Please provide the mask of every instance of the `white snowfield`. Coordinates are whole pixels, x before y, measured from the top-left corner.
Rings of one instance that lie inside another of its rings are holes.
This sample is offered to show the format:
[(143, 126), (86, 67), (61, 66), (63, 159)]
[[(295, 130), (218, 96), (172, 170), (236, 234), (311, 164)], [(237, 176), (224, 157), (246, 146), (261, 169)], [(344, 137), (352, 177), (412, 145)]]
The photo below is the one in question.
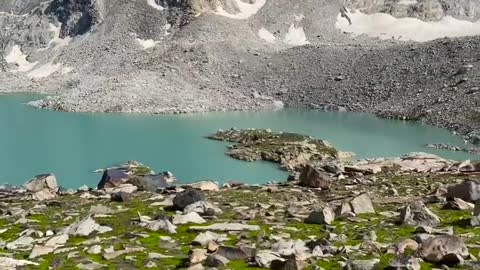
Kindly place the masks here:
[(142, 49), (147, 49), (151, 48), (155, 46), (159, 43), (158, 41), (154, 41), (153, 39), (144, 40), (142, 39), (136, 38), (137, 42), (144, 48)]
[(377, 37), (381, 39), (394, 39), (407, 41), (424, 42), (446, 37), (456, 37), (480, 35), (480, 20), (476, 22), (472, 22), (456, 19), (450, 16), (446, 16), (439, 21), (427, 22), (414, 18), (396, 18), (388, 14), (383, 13), (369, 14), (365, 14), (359, 11), (349, 12), (348, 15), (352, 22), (351, 26), (346, 19), (338, 15), (335, 27), (354, 36), (365, 34), (371, 37)]
[(239, 9), (239, 12), (234, 14), (230, 13), (226, 11), (221, 7), (218, 7), (215, 13), (215, 14), (234, 19), (238, 19), (240, 20), (247, 19), (254, 15), (266, 4), (266, 0), (255, 0), (255, 2), (251, 4), (250, 3), (246, 3), (240, 0), (231, 0), (236, 3)]
[(4, 58), (7, 63), (16, 65), (16, 69), (9, 70), (12, 72), (26, 72), (32, 69), (37, 63), (38, 62), (32, 63), (31, 63), (26, 59), (27, 55), (24, 54), (21, 49), (19, 45), (14, 45), (11, 49), (11, 51)]
[(163, 11), (165, 8), (159, 5), (154, 1), (156, 0), (147, 0), (147, 3), (152, 7), (160, 11)]

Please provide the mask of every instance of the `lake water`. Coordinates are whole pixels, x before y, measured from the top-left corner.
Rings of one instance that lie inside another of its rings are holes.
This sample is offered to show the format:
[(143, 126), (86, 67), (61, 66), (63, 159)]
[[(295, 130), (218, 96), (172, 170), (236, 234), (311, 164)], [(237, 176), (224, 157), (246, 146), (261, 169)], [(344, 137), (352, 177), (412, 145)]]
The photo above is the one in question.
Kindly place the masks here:
[(129, 160), (137, 160), (157, 171), (169, 170), (182, 182), (210, 179), (222, 182), (232, 180), (253, 183), (264, 183), (271, 180), (282, 181), (286, 179), (287, 173), (278, 169), (278, 165), (265, 162), (245, 162), (232, 159), (224, 154), (226, 144), (203, 138), (221, 128), (270, 128), (276, 131), (290, 131), (306, 134), (329, 141), (341, 151), (353, 151), (357, 158), (389, 156), (396, 156), (413, 151), (422, 151), (436, 154), (453, 159), (475, 159), (479, 157), (460, 152), (453, 152), (423, 148), (425, 143), (448, 143), (462, 145), (464, 141), (459, 137), (453, 136), (448, 131), (413, 123), (381, 119), (366, 114), (330, 113), (308, 110), (295, 110), (213, 113), (185, 115), (137, 115), (69, 113), (40, 110), (24, 105), (29, 101), (40, 97), (30, 94), (0, 95), (0, 182), (19, 185), (36, 174), (51, 172), (55, 174), (60, 185), (70, 188), (75, 188), (84, 184), (95, 187), (101, 175), (93, 173), (94, 169), (107, 167)]

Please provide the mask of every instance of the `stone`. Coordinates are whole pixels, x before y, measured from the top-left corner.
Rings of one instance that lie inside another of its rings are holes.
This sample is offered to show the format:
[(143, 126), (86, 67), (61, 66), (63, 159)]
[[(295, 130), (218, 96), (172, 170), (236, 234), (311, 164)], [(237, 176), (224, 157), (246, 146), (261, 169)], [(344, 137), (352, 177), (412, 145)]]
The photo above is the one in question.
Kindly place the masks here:
[(208, 231), (206, 231), (206, 232), (198, 234), (194, 239), (192, 242), (192, 244), (197, 245), (204, 246), (208, 244), (209, 242), (214, 241), (218, 243), (219, 243), (228, 239), (227, 235), (223, 234), (218, 234)]
[(286, 260), (282, 258), (278, 253), (268, 250), (259, 250), (255, 255), (255, 261), (257, 265), (258, 266), (264, 268), (270, 268), (272, 261), (281, 260), (279, 261), (283, 261)]
[(118, 202), (127, 202), (131, 200), (131, 194), (123, 191), (121, 191), (119, 192), (113, 193), (111, 196), (111, 201)]
[(388, 270), (420, 270), (421, 268), (421, 260), (412, 256), (398, 256), (400, 257), (396, 257), (390, 261), (389, 265), (384, 269)]
[(418, 251), (418, 255), (426, 261), (434, 263), (442, 263), (451, 262), (452, 256), (448, 254), (454, 254), (458, 255), (463, 258), (467, 258), (469, 256), (469, 252), (467, 247), (464, 242), (460, 237), (453, 235), (443, 235), (439, 236), (436, 236), (429, 239), (422, 243)]
[(343, 216), (341, 217), (349, 216), (352, 212), (353, 214), (352, 209), (349, 203), (343, 202), (345, 203), (342, 203), (336, 208), (335, 213), (336, 216)]
[(198, 201), (203, 201), (205, 200), (205, 196), (202, 192), (195, 189), (189, 187), (185, 190), (179, 193), (174, 197), (173, 202), (174, 207), (179, 210), (183, 210), (189, 205)]
[(126, 248), (122, 250), (118, 250), (114, 251), (108, 250), (103, 254), (103, 258), (106, 260), (111, 260), (116, 258), (125, 254), (139, 252), (144, 250), (144, 248), (142, 247), (126, 247)]
[(187, 268), (187, 270), (201, 270), (205, 269), (201, 263), (197, 263), (197, 264), (192, 265)]
[(88, 215), (83, 219), (76, 222), (65, 228), (61, 233), (71, 235), (83, 236), (87, 236), (98, 229), (101, 226), (97, 223)]
[(189, 185), (190, 187), (203, 191), (217, 191), (219, 190), (218, 183), (211, 181), (199, 181)]
[(459, 198), (454, 198), (452, 199), (447, 201), (447, 202), (443, 207), (443, 209), (450, 210), (470, 210), (474, 208), (474, 204), (467, 202)]
[(2, 270), (16, 270), (25, 266), (30, 265), (36, 266), (39, 264), (37, 263), (25, 260), (18, 260), (13, 258), (7, 257), (0, 257), (0, 264), (2, 268)]
[(90, 247), (87, 251), (88, 254), (100, 254), (102, 251), (102, 247), (99, 245), (94, 245)]
[(419, 245), (417, 242), (411, 239), (405, 239), (393, 245), (388, 249), (388, 253), (398, 254), (402, 254), (405, 253), (406, 250), (415, 251), (418, 249)]
[(29, 256), (29, 259), (31, 259), (51, 253), (55, 250), (55, 248), (50, 246), (45, 246), (35, 245), (31, 252)]
[(195, 212), (201, 215), (211, 215), (211, 213), (216, 214), (221, 214), (224, 212), (223, 211), (211, 203), (204, 201), (198, 201), (189, 205), (184, 208), (183, 213), (186, 214), (193, 212)]
[(65, 245), (69, 238), (70, 237), (66, 234), (60, 234), (58, 235), (53, 237), (46, 241), (45, 246), (54, 247)]
[(473, 227), (480, 227), (480, 200), (476, 202), (475, 205), (473, 213), (473, 215), (470, 222)]
[(319, 170), (315, 168), (308, 164), (302, 169), (300, 176), (300, 184), (303, 186), (315, 188), (329, 189), (332, 183), (332, 177), (327, 173)]
[(353, 212), (353, 213), (358, 214), (371, 213), (375, 213), (375, 211), (370, 197), (367, 193), (363, 193), (354, 198), (350, 201), (350, 205)]
[(193, 249), (191, 253), (189, 258), (190, 264), (194, 264), (201, 263), (206, 260), (207, 256), (207, 250), (203, 249)]
[(27, 191), (35, 193), (42, 190), (47, 189), (56, 192), (58, 188), (56, 178), (53, 174), (41, 174), (43, 175), (38, 175), (31, 179), (26, 182), (23, 186)]
[(28, 236), (21, 236), (21, 237), (12, 242), (8, 243), (5, 247), (9, 250), (11, 250), (30, 249), (34, 242), (34, 240), (32, 237)]
[(275, 260), (271, 262), (270, 267), (271, 270), (299, 270), (303, 269), (302, 265), (298, 265), (300, 261), (297, 260), (295, 255), (291, 255), (286, 258), (283, 259), (285, 260)]
[(210, 241), (207, 245), (207, 251), (210, 253), (212, 253), (218, 250), (219, 246), (216, 242), (212, 241)]
[(198, 213), (194, 212), (190, 212), (190, 213), (183, 215), (174, 215), (172, 221), (172, 222), (174, 225), (191, 223), (197, 224), (201, 224), (206, 223), (206, 220), (201, 217)]
[(216, 254), (218, 254), (232, 261), (243, 261), (248, 260), (254, 257), (255, 253), (255, 249), (245, 246), (234, 247), (224, 246), (219, 246), (216, 251)]
[(90, 190), (90, 188), (88, 186), (84, 185), (82, 185), (82, 186), (78, 188), (78, 191), (82, 192), (86, 192)]
[(323, 210), (315, 211), (311, 212), (307, 218), (306, 217), (305, 223), (310, 224), (326, 224), (330, 225), (334, 220), (335, 218), (335, 214), (331, 208), (327, 206), (322, 209)]
[(447, 188), (447, 194), (446, 196), (450, 198), (459, 198), (463, 200), (471, 203), (475, 203), (476, 201), (480, 200), (480, 183), (479, 181), (469, 180), (465, 180), (465, 181), (459, 184), (451, 186)]
[(126, 170), (122, 169), (107, 169), (109, 170), (105, 170), (100, 181), (97, 185), (97, 189), (111, 188), (119, 186), (127, 182), (129, 178), (129, 175)]
[(98, 227), (96, 231), (99, 233), (97, 234), (101, 234), (112, 231), (114, 230), (110, 227), (108, 226), (101, 226), (99, 227)]
[(104, 189), (106, 193), (111, 194), (119, 193), (121, 192), (129, 194), (131, 194), (137, 191), (138, 189), (138, 187), (134, 185), (130, 184), (126, 183), (128, 184), (122, 184), (116, 187), (110, 188), (106, 188)]
[(426, 226), (433, 227), (437, 226), (440, 222), (440, 218), (436, 215), (421, 201), (417, 201), (409, 204), (401, 210), (400, 215), (400, 220), (401, 224), (409, 225), (414, 226)]
[(149, 261), (143, 266), (148, 269), (153, 268), (158, 268), (158, 266), (155, 262), (151, 261)]
[(48, 189), (45, 189), (38, 191), (33, 194), (32, 197), (34, 200), (41, 201), (54, 199), (57, 196), (56, 191)]
[(342, 269), (347, 270), (371, 270), (375, 269), (375, 268), (380, 261), (379, 259), (371, 259), (369, 260), (354, 260), (348, 261), (346, 266)]
[(176, 232), (176, 226), (166, 219), (159, 219), (161, 220), (148, 221), (145, 227), (150, 230), (154, 231), (158, 231), (160, 230), (173, 234), (177, 233)]
[(87, 263), (80, 263), (76, 265), (77, 268), (81, 270), (92, 270), (101, 269), (105, 267), (104, 265), (94, 262), (91, 262)]
[(217, 223), (206, 226), (191, 226), (188, 230), (195, 231), (246, 231), (259, 231), (260, 227), (257, 225), (252, 225), (236, 223)]
[(220, 255), (216, 254), (212, 254), (208, 256), (205, 261), (205, 265), (211, 267), (225, 267), (229, 262), (230, 261), (226, 258)]

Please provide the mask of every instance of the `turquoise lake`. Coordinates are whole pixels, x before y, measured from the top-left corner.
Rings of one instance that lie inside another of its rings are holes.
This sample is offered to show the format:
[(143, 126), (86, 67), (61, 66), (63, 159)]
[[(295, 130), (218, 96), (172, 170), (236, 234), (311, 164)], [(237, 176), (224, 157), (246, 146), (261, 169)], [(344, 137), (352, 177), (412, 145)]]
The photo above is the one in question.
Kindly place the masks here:
[(459, 160), (468, 159), (478, 159), (478, 156), (463, 153), (424, 148), (425, 143), (448, 143), (463, 146), (462, 138), (451, 135), (448, 131), (419, 124), (399, 121), (381, 119), (365, 114), (339, 113), (329, 113), (310, 110), (300, 110), (290, 109), (275, 111), (208, 113), (185, 115), (140, 115), (69, 113), (35, 109), (24, 104), (40, 97), (29, 94), (0, 95), (0, 182), (18, 185), (37, 174), (50, 172), (56, 174), (59, 185), (69, 188), (76, 188), (84, 184), (95, 187), (101, 176), (92, 172), (96, 169), (108, 167), (129, 160), (137, 160), (157, 171), (170, 170), (179, 181), (184, 183), (208, 179), (224, 182), (232, 180), (250, 183), (264, 183), (268, 181), (284, 181), (289, 174), (278, 169), (278, 165), (265, 162), (246, 162), (235, 160), (223, 154), (227, 144), (203, 138), (219, 129), (238, 128), (269, 128), (276, 131), (288, 131), (306, 134), (327, 140), (340, 150), (355, 152), (357, 158), (389, 156), (396, 156), (414, 151), (420, 151), (437, 154), (447, 158)]

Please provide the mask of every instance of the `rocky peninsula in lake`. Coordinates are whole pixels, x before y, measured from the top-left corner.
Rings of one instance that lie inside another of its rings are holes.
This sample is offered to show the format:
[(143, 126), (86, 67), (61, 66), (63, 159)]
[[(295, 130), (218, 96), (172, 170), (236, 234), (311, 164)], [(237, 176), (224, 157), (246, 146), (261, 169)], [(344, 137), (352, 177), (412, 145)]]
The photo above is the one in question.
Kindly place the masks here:
[(381, 158), (355, 161), (340, 158), (339, 152), (324, 141), (297, 134), (250, 129), (242, 130), (232, 129), (218, 132), (210, 137), (235, 143), (227, 152), (233, 149), (246, 152), (251, 159), (239, 154), (231, 157), (249, 160), (265, 159), (282, 164), (294, 161), (295, 166), (285, 166), (292, 174), (286, 182), (252, 185), (231, 182), (220, 185), (213, 181), (203, 181), (190, 184), (176, 184), (173, 172), (156, 173), (141, 163), (132, 161), (104, 170), (97, 186), (66, 190), (61, 187), (61, 180), (50, 174), (39, 175), (29, 180), (21, 187), (3, 186), (0, 191), (0, 246), (3, 250), (0, 256), (0, 263), (4, 269), (278, 269), (476, 269), (480, 267), (478, 259), (480, 248), (480, 183), (477, 176), (480, 171), (480, 163), (450, 161), (431, 154), (413, 153), (397, 158)]

